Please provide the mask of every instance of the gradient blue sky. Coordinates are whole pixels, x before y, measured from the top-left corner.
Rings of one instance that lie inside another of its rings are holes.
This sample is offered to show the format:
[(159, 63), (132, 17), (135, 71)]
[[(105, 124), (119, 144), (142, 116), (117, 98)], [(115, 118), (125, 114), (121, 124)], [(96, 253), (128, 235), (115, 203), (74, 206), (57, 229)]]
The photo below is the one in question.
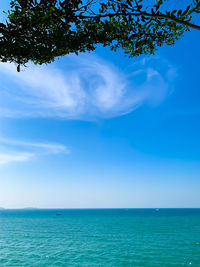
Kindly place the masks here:
[[(7, 208), (37, 207), (46, 208), (113, 208), (184, 207), (200, 207), (200, 104), (199, 76), (200, 72), (200, 54), (199, 50), (200, 36), (198, 31), (193, 30), (177, 42), (175, 46), (161, 48), (155, 57), (140, 57), (136, 59), (130, 59), (124, 56), (122, 52), (113, 53), (108, 49), (98, 48), (95, 53), (76, 56), (67, 56), (50, 65), (37, 67), (30, 65), (20, 73), (16, 73), (16, 67), (10, 64), (0, 64), (0, 206)], [(4, 0), (0, 7), (5, 10), (9, 1)]]

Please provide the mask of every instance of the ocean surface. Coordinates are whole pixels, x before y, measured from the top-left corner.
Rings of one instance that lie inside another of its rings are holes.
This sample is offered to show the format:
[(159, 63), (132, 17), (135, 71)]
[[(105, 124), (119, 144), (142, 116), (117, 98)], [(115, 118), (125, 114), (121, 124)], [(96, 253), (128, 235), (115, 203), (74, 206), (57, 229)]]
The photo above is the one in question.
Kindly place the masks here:
[(200, 209), (109, 209), (105, 210), (4, 210), (0, 211), (0, 267), (18, 267), (31, 266), (36, 267), (77, 266), (84, 267), (89, 266), (93, 267), (100, 266), (104, 267), (133, 266), (163, 267), (168, 266), (200, 266)]

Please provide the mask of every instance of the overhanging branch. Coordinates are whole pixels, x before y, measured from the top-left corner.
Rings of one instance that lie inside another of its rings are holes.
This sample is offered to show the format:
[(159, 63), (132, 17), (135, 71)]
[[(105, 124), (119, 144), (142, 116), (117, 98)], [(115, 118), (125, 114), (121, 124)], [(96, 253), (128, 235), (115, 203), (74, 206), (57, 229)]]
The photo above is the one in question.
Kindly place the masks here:
[(109, 18), (113, 17), (126, 16), (132, 16), (139, 17), (143, 16), (145, 17), (149, 17), (153, 19), (159, 18), (157, 19), (163, 19), (175, 22), (176, 24), (180, 24), (184, 26), (198, 30), (200, 30), (200, 26), (197, 25), (186, 21), (184, 21), (174, 17), (174, 18), (171, 17), (164, 14), (152, 14), (145, 12), (131, 12), (125, 13), (121, 12), (119, 13), (110, 13), (99, 15), (82, 15), (80, 14), (76, 16), (76, 17), (84, 19), (99, 19), (109, 17)]

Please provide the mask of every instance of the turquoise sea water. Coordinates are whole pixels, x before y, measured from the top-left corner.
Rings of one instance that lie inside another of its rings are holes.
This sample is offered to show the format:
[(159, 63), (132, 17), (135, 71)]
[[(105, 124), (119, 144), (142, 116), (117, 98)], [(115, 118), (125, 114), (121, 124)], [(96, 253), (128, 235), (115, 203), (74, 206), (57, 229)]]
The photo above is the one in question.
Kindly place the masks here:
[[(200, 266), (200, 209), (118, 209), (113, 209), (109, 210), (35, 210), (31, 211), (25, 210), (6, 210), (0, 211), (0, 267), (45, 266), (67, 266), (65, 267), (78, 266), (82, 267), (89, 266), (93, 267), (100, 266), (104, 267), (133, 266), (163, 267), (168, 266)], [(59, 216), (55, 214), (59, 212), (63, 214)]]

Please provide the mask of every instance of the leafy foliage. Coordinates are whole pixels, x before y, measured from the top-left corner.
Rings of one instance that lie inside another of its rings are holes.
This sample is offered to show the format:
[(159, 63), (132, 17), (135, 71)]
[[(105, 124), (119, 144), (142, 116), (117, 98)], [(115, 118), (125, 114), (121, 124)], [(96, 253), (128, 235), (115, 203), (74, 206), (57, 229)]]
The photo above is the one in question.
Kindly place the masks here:
[(14, 0), (10, 2), (10, 9), (7, 13), (7, 19), (6, 23), (0, 23), (0, 58), (2, 62), (14, 62), (20, 65), (24, 65), (30, 60), (37, 64), (50, 63), (57, 57), (72, 53), (91, 51), (95, 50), (98, 43), (108, 47), (115, 51), (121, 47), (128, 56), (133, 57), (143, 54), (154, 54), (157, 48), (164, 44), (173, 45), (183, 34), (183, 33), (191, 28), (200, 29), (200, 26), (191, 23), (192, 15), (200, 12), (200, 0), (193, 0), (190, 5), (183, 9), (175, 10), (165, 10), (164, 3), (168, 0), (161, 0), (153, 1), (152, 5), (147, 5), (147, 0), (108, 0), (104, 1), (92, 0), (31, 0)]

